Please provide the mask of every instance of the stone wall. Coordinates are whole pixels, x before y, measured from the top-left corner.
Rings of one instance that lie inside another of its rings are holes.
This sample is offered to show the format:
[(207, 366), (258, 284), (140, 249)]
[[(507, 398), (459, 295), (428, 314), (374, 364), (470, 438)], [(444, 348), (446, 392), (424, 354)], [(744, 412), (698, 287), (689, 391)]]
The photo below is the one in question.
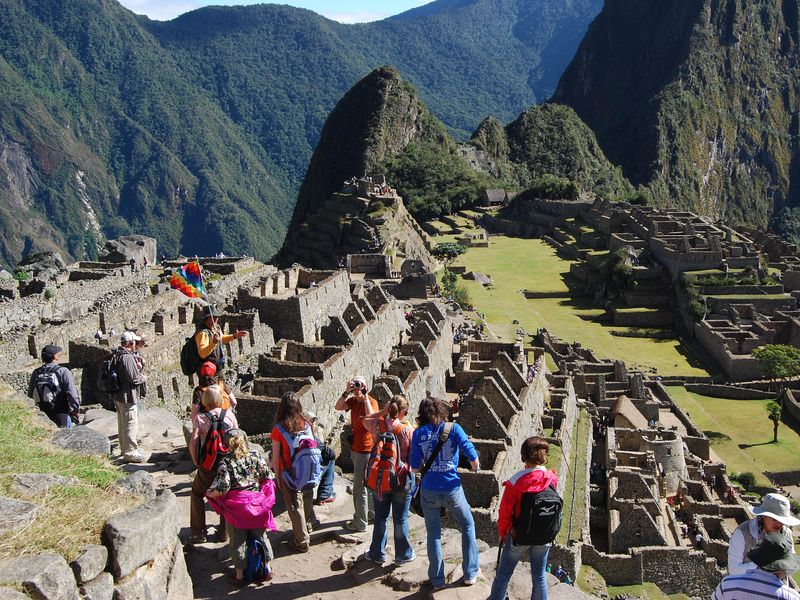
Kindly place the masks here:
[(654, 583), (666, 594), (682, 593), (692, 597), (709, 597), (723, 577), (723, 572), (718, 568), (714, 559), (710, 558), (703, 552), (693, 550), (686, 548), (671, 548), (654, 547), (650, 548), (638, 548), (631, 551), (632, 555), (641, 557), (643, 580)]

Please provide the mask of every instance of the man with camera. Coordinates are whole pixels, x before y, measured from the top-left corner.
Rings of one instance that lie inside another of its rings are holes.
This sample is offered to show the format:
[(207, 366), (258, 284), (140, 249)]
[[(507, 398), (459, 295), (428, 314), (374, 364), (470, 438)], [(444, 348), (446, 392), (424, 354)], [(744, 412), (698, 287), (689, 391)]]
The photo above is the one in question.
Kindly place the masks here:
[(345, 526), (349, 530), (357, 532), (363, 532), (367, 531), (368, 515), (368, 509), (371, 499), (367, 489), (364, 484), (364, 472), (373, 444), (372, 436), (361, 420), (365, 417), (377, 412), (379, 408), (376, 400), (367, 394), (367, 385), (365, 377), (359, 376), (354, 378), (349, 382), (346, 390), (337, 401), (335, 409), (350, 412), (352, 433), (351, 438), (351, 454), (354, 470), (353, 496), (354, 508), (354, 516), (352, 520), (347, 522)]

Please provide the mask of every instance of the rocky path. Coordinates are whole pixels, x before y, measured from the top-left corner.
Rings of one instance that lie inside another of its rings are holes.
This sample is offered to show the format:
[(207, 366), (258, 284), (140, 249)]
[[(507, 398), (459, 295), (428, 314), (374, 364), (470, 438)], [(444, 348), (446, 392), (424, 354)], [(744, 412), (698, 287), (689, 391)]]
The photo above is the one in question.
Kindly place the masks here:
[[(462, 585), (460, 534), (455, 530), (444, 530), (443, 543), (448, 586), (434, 593), (427, 581), (427, 567), (424, 520), (412, 515), (410, 523), (411, 536), (418, 558), (412, 563), (396, 568), (390, 560), (383, 567), (358, 558), (369, 545), (369, 534), (353, 534), (342, 528), (353, 513), (348, 479), (337, 476), (335, 486), (336, 502), (315, 509), (322, 525), (312, 533), (312, 549), (306, 554), (291, 553), (286, 546), (290, 529), (289, 518), (280, 502), (274, 509), (278, 530), (268, 533), (275, 557), (272, 565), (275, 575), (270, 583), (236, 590), (227, 583), (226, 574), (231, 567), (226, 544), (216, 542), (217, 515), (208, 510), (209, 543), (185, 547), (186, 562), (193, 582), (195, 599), (217, 599), (233, 594), (242, 599), (270, 597), (276, 600), (305, 598), (322, 600), (343, 599), (349, 600), (433, 598), (437, 600), (484, 600), (488, 598), (498, 551), (480, 541), (482, 576), (476, 586), (466, 587)], [(166, 410), (149, 408), (140, 414), (140, 447), (150, 458), (143, 465), (124, 465), (128, 471), (142, 470), (151, 473), (157, 486), (172, 489), (182, 506), (181, 538), (189, 537), (189, 494), (193, 478), (193, 468), (183, 441), (181, 423)], [(116, 442), (116, 414), (98, 410), (89, 414), (89, 426), (108, 435), (112, 442)], [(517, 568), (508, 594), (512, 600), (529, 598), (531, 585), (529, 571), (526, 564)], [(550, 576), (550, 596), (554, 600), (590, 597)], [(387, 555), (392, 558), (391, 535)]]

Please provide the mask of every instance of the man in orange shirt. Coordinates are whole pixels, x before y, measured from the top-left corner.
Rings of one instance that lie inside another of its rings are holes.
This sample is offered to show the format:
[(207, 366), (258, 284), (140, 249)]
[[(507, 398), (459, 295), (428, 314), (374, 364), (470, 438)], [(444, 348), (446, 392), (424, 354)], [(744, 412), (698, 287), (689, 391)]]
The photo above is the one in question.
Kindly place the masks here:
[(363, 532), (367, 531), (368, 515), (368, 509), (371, 499), (367, 489), (364, 484), (364, 471), (373, 446), (373, 438), (361, 420), (365, 417), (377, 412), (379, 408), (376, 400), (367, 394), (367, 383), (365, 377), (359, 376), (351, 380), (348, 384), (347, 390), (337, 400), (335, 409), (350, 412), (352, 433), (351, 448), (351, 453), (354, 469), (353, 500), (354, 504), (354, 516), (352, 520), (347, 522), (345, 526), (349, 530), (357, 532)]

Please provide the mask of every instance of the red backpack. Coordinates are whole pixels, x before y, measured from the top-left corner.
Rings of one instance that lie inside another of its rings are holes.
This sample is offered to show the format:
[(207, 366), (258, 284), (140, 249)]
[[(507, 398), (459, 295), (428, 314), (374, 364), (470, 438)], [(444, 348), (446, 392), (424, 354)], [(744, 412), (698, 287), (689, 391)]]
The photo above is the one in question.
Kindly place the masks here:
[(213, 472), (222, 456), (228, 453), (228, 449), (224, 442), (224, 434), (231, 428), (230, 424), (225, 421), (226, 411), (224, 408), (220, 413), (219, 417), (215, 417), (211, 412), (202, 413), (210, 420), (210, 426), (204, 440), (199, 442), (198, 464), (201, 469)]
[(387, 417), (387, 422), (380, 422), (382, 431), (377, 438), (365, 467), (364, 481), (367, 488), (377, 493), (380, 500), (383, 495), (401, 491), (405, 488), (409, 469), (408, 465), (401, 460), (399, 444), (397, 435), (407, 426), (401, 423), (391, 431)]

